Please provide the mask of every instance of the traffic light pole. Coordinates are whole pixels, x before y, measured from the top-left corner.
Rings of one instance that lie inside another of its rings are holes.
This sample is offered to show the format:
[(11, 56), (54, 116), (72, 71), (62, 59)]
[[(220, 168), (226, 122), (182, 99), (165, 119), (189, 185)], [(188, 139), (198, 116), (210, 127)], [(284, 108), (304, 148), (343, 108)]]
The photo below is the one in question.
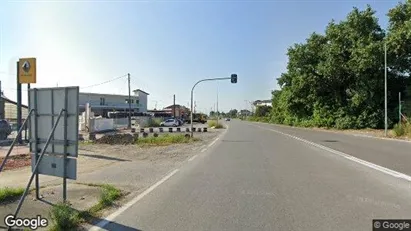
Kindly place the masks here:
[(237, 76), (236, 74), (232, 74), (231, 77), (217, 78), (203, 79), (195, 83), (193, 87), (192, 86), (191, 95), (191, 103), (190, 120), (190, 136), (193, 137), (193, 95), (194, 89), (199, 83), (207, 81), (211, 81), (226, 80), (231, 79), (232, 84), (237, 82)]

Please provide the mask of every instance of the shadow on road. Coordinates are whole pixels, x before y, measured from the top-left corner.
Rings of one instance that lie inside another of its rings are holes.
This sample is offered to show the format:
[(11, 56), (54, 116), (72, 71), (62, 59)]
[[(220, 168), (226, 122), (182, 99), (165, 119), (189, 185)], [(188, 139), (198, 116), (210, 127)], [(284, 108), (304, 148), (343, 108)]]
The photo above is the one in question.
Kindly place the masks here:
[(108, 160), (112, 160), (124, 162), (125, 161), (130, 162), (131, 160), (124, 159), (112, 157), (105, 156), (92, 154), (81, 154), (81, 155), (93, 158)]
[[(107, 225), (106, 225), (103, 227), (97, 226), (101, 229), (99, 230), (116, 231), (142, 231), (142, 230), (135, 228), (130, 227), (125, 225), (120, 224), (116, 222), (110, 221), (108, 221)], [(100, 222), (103, 221), (107, 221), (107, 220), (99, 218), (93, 218), (94, 221), (92, 225), (96, 225)], [(86, 229), (81, 229), (84, 230), (88, 230)]]
[(321, 142), (328, 142), (332, 143), (335, 142), (339, 142), (336, 140), (324, 140)]

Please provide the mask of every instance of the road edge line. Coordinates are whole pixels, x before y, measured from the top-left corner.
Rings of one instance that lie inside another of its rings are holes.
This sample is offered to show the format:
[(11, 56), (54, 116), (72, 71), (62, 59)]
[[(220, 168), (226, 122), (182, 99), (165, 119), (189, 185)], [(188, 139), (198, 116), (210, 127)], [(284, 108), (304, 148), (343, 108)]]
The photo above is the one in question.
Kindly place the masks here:
[(179, 169), (175, 169), (160, 180), (141, 193), (112, 213), (101, 221), (94, 225), (89, 229), (87, 230), (91, 231), (95, 231), (103, 229), (105, 226), (111, 222), (118, 216), (132, 206), (142, 199), (143, 197), (147, 195), (155, 189), (174, 175), (179, 171)]
[(251, 121), (246, 121), (254, 124), (258, 124), (275, 126), (287, 128), (303, 130), (308, 131), (314, 131), (326, 132), (330, 133), (346, 135), (351, 136), (368, 138), (373, 139), (377, 139), (390, 141), (407, 143), (411, 143), (411, 140), (407, 140), (392, 138), (382, 137), (374, 136), (363, 134), (360, 133), (362, 132), (356, 133), (352, 133), (339, 131), (323, 130), (320, 129), (318, 130), (307, 128), (302, 127), (290, 126), (279, 124), (266, 123)]
[(260, 126), (257, 127), (261, 127), (260, 128), (275, 132), (282, 135), (287, 136), (289, 137), (311, 145), (321, 149), (332, 153), (340, 156), (357, 163), (381, 172), (394, 177), (403, 179), (407, 181), (411, 182), (411, 176), (396, 171), (376, 164), (369, 162), (359, 158), (353, 156), (340, 151), (335, 150), (331, 148), (315, 143), (289, 134), (278, 131), (274, 129), (265, 128)]

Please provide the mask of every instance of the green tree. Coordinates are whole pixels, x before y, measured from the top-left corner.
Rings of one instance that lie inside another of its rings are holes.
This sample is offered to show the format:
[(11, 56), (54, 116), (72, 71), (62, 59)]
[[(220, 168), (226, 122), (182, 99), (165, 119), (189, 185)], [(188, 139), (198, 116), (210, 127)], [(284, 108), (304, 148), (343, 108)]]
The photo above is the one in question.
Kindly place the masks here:
[(255, 116), (258, 117), (264, 117), (268, 116), (272, 108), (273, 107), (269, 106), (264, 105), (262, 106), (258, 106), (256, 107)]

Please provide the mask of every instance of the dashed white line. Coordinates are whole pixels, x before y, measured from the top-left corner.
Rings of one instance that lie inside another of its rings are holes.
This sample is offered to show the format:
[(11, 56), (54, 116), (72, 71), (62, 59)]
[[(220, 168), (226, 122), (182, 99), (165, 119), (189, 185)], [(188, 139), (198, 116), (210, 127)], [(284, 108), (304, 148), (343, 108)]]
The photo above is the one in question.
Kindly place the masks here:
[(189, 162), (193, 160), (198, 156), (196, 155), (193, 156), (189, 159), (188, 160)]
[(136, 203), (141, 200), (141, 199), (152, 191), (166, 181), (180, 170), (176, 169), (170, 173), (163, 178), (159, 181), (130, 201), (116, 211), (111, 214), (107, 217), (94, 226), (89, 229), (90, 231), (94, 231), (101, 230), (101, 229), (112, 221), (118, 216), (129, 208)]
[(206, 148), (205, 148), (200, 151), (202, 152), (206, 151)]
[(406, 180), (410, 182), (411, 182), (411, 176), (392, 170), (373, 163), (360, 159), (345, 153), (332, 149), (327, 147), (307, 140), (291, 135), (272, 129), (265, 128), (260, 126), (256, 126), (263, 129), (272, 131), (292, 138), (311, 145), (327, 151), (333, 153), (360, 164), (376, 170), (392, 176)]

